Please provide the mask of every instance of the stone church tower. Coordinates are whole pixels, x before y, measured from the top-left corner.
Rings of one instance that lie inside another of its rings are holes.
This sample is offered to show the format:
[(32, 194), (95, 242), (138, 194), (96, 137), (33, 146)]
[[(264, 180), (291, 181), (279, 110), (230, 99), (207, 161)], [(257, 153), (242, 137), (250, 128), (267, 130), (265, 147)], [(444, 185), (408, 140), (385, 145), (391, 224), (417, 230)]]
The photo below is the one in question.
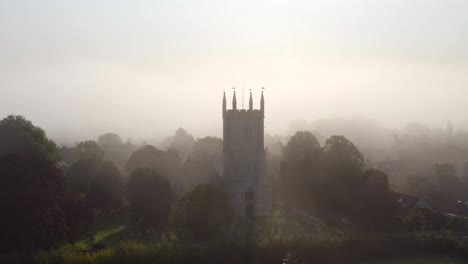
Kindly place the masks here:
[(265, 106), (264, 97), (262, 92), (260, 104), (260, 109), (253, 109), (253, 104), (252, 93), (250, 93), (249, 106), (248, 110), (237, 108), (237, 101), (235, 91), (234, 91), (232, 103), (232, 109), (227, 109), (225, 92), (223, 98), (223, 182), (225, 190), (228, 195), (234, 210), (238, 215), (243, 216), (250, 220), (259, 220), (263, 219), (268, 220), (272, 210), (272, 189), (271, 182), (268, 178), (266, 171), (264, 141), (264, 114)]

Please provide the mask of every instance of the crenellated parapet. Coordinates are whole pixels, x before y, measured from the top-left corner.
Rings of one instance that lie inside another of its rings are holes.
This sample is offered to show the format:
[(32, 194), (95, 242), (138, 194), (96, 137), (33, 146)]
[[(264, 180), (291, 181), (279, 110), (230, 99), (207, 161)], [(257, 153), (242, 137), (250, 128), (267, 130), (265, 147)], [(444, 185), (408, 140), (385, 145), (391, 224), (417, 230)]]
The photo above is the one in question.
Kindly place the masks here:
[(231, 109), (227, 109), (226, 95), (224, 92), (223, 97), (223, 118), (231, 117), (264, 117), (264, 112), (265, 104), (263, 91), (262, 90), (260, 104), (260, 109), (254, 109), (253, 107), (253, 103), (252, 92), (250, 92), (249, 104), (249, 108), (247, 109), (238, 109), (237, 106), (237, 102), (236, 93), (234, 90), (233, 94), (232, 103), (232, 107)]

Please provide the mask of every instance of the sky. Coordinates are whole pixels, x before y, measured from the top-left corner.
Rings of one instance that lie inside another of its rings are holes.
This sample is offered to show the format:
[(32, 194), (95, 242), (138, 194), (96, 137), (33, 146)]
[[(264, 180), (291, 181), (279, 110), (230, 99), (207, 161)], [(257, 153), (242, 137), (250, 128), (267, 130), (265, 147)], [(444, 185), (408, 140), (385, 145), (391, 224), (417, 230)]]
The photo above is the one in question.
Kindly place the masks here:
[(196, 136), (222, 135), (221, 102), (223, 90), (227, 92), (229, 101), (234, 86), (240, 96), (243, 86), (246, 96), (252, 88), (256, 108), (259, 104), (260, 88), (265, 87), (266, 111), (266, 133), (285, 133), (289, 122), (297, 119), (312, 120), (340, 117), (345, 118), (363, 117), (376, 120), (385, 126), (396, 128), (415, 121), (443, 128), (449, 119), (458, 128), (468, 129), (468, 15), (468, 0), (387, 0), (243, 1), (201, 0), (197, 1), (117, 0), (82, 0), (78, 1), (44, 0), (0, 0), (0, 117), (15, 114), (23, 115), (46, 130), (47, 134), (58, 141), (92, 139), (105, 132), (113, 132), (136, 139), (166, 136), (182, 126)]

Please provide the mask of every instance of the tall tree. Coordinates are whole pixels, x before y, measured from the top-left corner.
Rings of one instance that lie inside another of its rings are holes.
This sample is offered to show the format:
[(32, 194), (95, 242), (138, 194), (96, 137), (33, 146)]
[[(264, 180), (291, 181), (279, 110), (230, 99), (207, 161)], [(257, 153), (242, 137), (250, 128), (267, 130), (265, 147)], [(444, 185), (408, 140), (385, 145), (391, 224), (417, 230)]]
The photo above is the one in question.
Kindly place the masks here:
[(59, 152), (56, 145), (52, 140), (48, 139), (44, 131), (39, 127), (35, 126), (28, 120), (21, 116), (15, 116), (11, 115), (0, 121), (0, 154), (12, 153), (27, 156), (31, 156), (44, 158), (50, 161), (56, 162), (60, 160)]
[(464, 198), (466, 191), (461, 181), (457, 176), (456, 169), (454, 165), (450, 163), (441, 163), (435, 165), (433, 169), (432, 190), (431, 198), (435, 206), (443, 206), (449, 203), (454, 203), (458, 199)]
[(205, 137), (197, 140), (193, 146), (192, 151), (192, 155), (191, 155), (193, 159), (198, 161), (207, 163), (212, 165), (215, 161), (220, 160), (222, 156), (223, 145), (223, 141), (221, 138), (213, 137)]
[(143, 225), (148, 226), (159, 226), (167, 224), (170, 212), (171, 200), (171, 187), (169, 181), (151, 169), (145, 168), (140, 168), (133, 171), (128, 186), (128, 192), (132, 210), (139, 214), (143, 217)]
[(171, 186), (175, 187), (178, 182), (178, 178), (181, 173), (180, 159), (177, 152), (173, 148), (166, 151), (160, 150), (150, 145), (147, 145), (142, 148), (133, 152), (128, 161), (126, 167), (128, 173), (131, 174), (135, 169), (142, 168), (150, 168), (157, 172), (162, 176), (167, 178), (171, 182)]
[(11, 154), (0, 156), (0, 177), (1, 181), (0, 202), (0, 210), (3, 214), (0, 218), (1, 233), (0, 240), (0, 251), (31, 250), (49, 248), (68, 237), (68, 228), (64, 211), (62, 209), (62, 203), (65, 199), (65, 189), (62, 175), (53, 162), (33, 157), (27, 157)]
[(304, 209), (310, 209), (315, 202), (316, 198), (316, 193), (320, 185), (320, 171), (322, 151), (319, 143), (314, 135), (307, 131), (298, 131), (288, 142), (284, 148), (281, 166), (281, 177), (283, 189), (282, 194), (287, 201), (293, 205), (298, 206)]
[(104, 155), (103, 151), (99, 146), (96, 141), (89, 140), (87, 141), (83, 141), (78, 143), (75, 148), (75, 160), (84, 159), (93, 159), (102, 160)]
[(82, 193), (86, 195), (89, 195), (90, 185), (91, 181), (98, 171), (102, 164), (102, 160), (94, 158), (83, 158), (73, 163), (67, 171), (66, 174), (66, 182), (69, 189), (74, 192), (78, 193)]
[(388, 183), (388, 175), (381, 171), (376, 169), (366, 169), (363, 175), (364, 184), (362, 192), (360, 194), (360, 200), (356, 200), (353, 202), (361, 204), (360, 210), (356, 215), (361, 223), (361, 227), (368, 230), (376, 231), (388, 228), (392, 225), (393, 216), (397, 209), (397, 204), (392, 194), (389, 190)]
[(358, 198), (364, 184), (362, 175), (364, 171), (364, 157), (351, 141), (342, 136), (331, 136), (326, 142), (323, 148), (324, 154), (324, 162), (327, 180), (322, 187), (320, 196), (326, 209), (334, 212), (334, 214), (349, 217), (357, 210), (359, 205), (355, 202)]
[(233, 214), (227, 197), (224, 192), (213, 185), (200, 185), (190, 192), (185, 195), (178, 203), (174, 219), (176, 225), (184, 227), (191, 231), (196, 240), (204, 240), (216, 238), (218, 236), (222, 235), (223, 231), (227, 229), (231, 223)]
[(91, 207), (99, 210), (106, 211), (117, 208), (121, 205), (122, 201), (123, 193), (123, 185), (122, 176), (116, 166), (111, 162), (105, 162), (101, 164), (101, 165), (95, 176), (91, 178), (89, 189), (88, 200)]

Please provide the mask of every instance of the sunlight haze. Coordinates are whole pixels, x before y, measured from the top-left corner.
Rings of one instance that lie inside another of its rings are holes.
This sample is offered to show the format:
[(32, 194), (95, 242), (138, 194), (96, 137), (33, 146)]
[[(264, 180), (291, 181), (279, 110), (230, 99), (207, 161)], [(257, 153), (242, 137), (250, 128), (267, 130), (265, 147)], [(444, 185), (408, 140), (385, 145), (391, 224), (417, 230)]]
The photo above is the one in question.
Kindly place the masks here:
[(444, 128), (449, 120), (458, 128), (468, 129), (467, 103), (468, 91), (468, 2), (459, 0), (439, 1), (429, 0), (277, 1), (54, 1), (1, 0), (0, 5), (0, 117), (15, 114), (23, 115), (46, 130), (48, 135), (60, 143), (91, 138), (110, 131), (120, 134), (125, 139), (161, 138), (182, 127), (197, 137), (208, 135), (220, 136), (222, 131), (221, 103), (223, 91), (227, 92), (229, 108), (234, 86), (239, 97), (244, 86), (246, 108), (249, 88), (253, 90), (255, 109), (259, 106), (261, 87), (265, 87), (266, 112), (265, 131), (273, 134), (286, 133), (290, 122), (299, 119), (311, 121), (330, 118), (369, 118), (390, 129), (400, 129), (410, 122), (417, 121), (432, 127)]

